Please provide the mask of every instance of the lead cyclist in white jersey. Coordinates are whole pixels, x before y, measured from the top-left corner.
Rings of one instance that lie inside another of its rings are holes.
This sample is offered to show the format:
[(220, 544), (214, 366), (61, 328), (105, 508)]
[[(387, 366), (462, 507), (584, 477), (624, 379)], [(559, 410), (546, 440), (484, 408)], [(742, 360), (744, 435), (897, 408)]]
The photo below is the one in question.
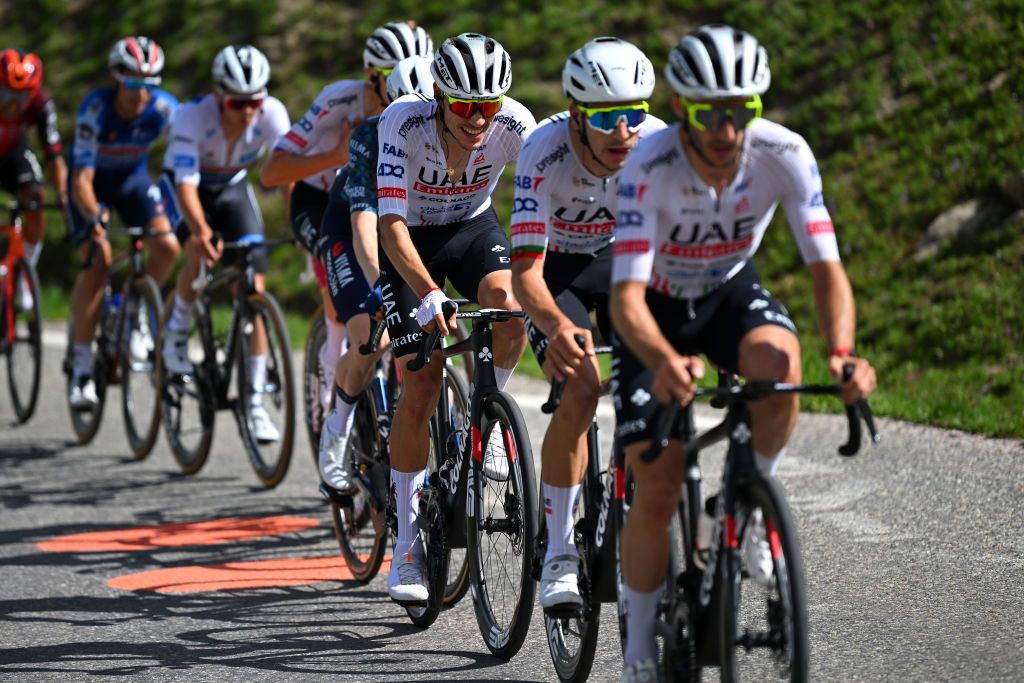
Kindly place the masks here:
[[(822, 196), (822, 184), (815, 158), (802, 136), (759, 117), (770, 78), (766, 52), (751, 35), (724, 25), (709, 25), (683, 37), (670, 54), (666, 74), (673, 92), (672, 107), (680, 122), (648, 138), (630, 158), (620, 176), (620, 201), (614, 249), (611, 308), (616, 337), (613, 375), (618, 437), (635, 476), (636, 490), (623, 535), (622, 565), (627, 626), (624, 680), (656, 680), (654, 619), (668, 556), (668, 525), (679, 499), (683, 463), (678, 433), (660, 458), (647, 465), (638, 458), (649, 442), (663, 403), (673, 400), (688, 402), (705, 367), (696, 354), (704, 352), (716, 366), (745, 377), (795, 383), (801, 380), (800, 345), (786, 309), (762, 287), (751, 260), (781, 199), (795, 241), (811, 273), (819, 321), (829, 348), (829, 370), (839, 380), (844, 363), (854, 364), (854, 376), (842, 385), (842, 397), (848, 404), (871, 393), (876, 385), (875, 371), (867, 361), (854, 355), (855, 307), (851, 286), (841, 263), (832, 222)], [(776, 396), (751, 405), (755, 463), (765, 475), (774, 474), (797, 419), (798, 397)], [(755, 581), (772, 582), (772, 564), (763, 529), (755, 521), (743, 541), (745, 569)]]
[[(578, 584), (578, 555), (573, 541), (574, 510), (587, 464), (586, 436), (596, 410), (600, 387), (599, 371), (593, 351), (591, 312), (595, 313), (602, 336), (609, 340), (611, 329), (608, 305), (613, 233), (617, 206), (618, 173), (639, 141), (665, 127), (664, 121), (647, 114), (655, 82), (653, 65), (637, 47), (618, 38), (604, 37), (592, 40), (569, 56), (562, 73), (563, 88), (571, 101), (569, 110), (545, 120), (531, 133), (518, 160), (512, 226), (513, 288), (529, 318), (526, 326), (533, 351), (548, 376), (566, 381), (562, 400), (545, 434), (542, 451), (542, 486), (548, 538), (538, 600), (545, 610), (581, 605)], [(583, 350), (574, 339), (579, 334), (587, 341)]]
[[(411, 22), (389, 22), (375, 29), (367, 39), (363, 53), (366, 80), (339, 80), (324, 87), (307, 111), (275, 145), (272, 156), (262, 168), (260, 178), (266, 186), (295, 182), (290, 209), (292, 229), (300, 244), (313, 256), (320, 236), (321, 223), (328, 204), (328, 193), (340, 168), (349, 161), (349, 143), (352, 132), (359, 122), (380, 114), (388, 104), (385, 80), (400, 61), (409, 57), (432, 57), (433, 42), (425, 30)], [(345, 329), (327, 291), (327, 276), (318, 257), (313, 260), (327, 325), (327, 341), (320, 353), (320, 398), (323, 409), (328, 407), (336, 367), (344, 346)]]
[[(436, 84), (435, 101), (415, 95), (392, 102), (380, 118), (377, 177), (381, 254), (380, 267), (386, 319), (395, 357), (415, 353), (421, 337), (439, 324), (446, 332), (455, 320), (442, 317), (442, 305), (449, 299), (441, 288), (447, 277), (462, 295), (486, 307), (517, 308), (511, 289), (509, 243), (491, 205), (490, 196), (505, 166), (517, 158), (525, 136), (535, 127), (534, 117), (519, 103), (505, 95), (511, 84), (511, 59), (498, 42), (480, 34), (467, 33), (446, 40), (436, 52), (430, 69)], [(416, 529), (417, 497), (424, 478), (428, 452), (427, 427), (440, 391), (442, 363), (436, 359), (421, 370), (404, 372), (403, 385), (390, 435), (390, 450), (398, 517), (398, 538), (389, 576), (389, 595), (401, 604), (420, 604), (429, 598), (424, 579), (424, 556)], [(524, 327), (518, 319), (494, 325), (493, 367), (499, 388), (504, 388), (525, 345)], [(493, 478), (508, 477), (504, 460), (485, 457), (484, 474)]]

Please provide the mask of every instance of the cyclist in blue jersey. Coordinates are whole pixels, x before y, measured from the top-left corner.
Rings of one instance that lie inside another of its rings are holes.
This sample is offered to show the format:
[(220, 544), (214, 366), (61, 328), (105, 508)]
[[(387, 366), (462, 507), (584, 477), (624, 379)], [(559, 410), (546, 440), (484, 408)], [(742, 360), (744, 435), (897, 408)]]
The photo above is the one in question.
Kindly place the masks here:
[[(365, 301), (370, 291), (370, 284), (379, 278), (377, 231), (377, 202), (378, 128), (379, 116), (368, 119), (353, 132), (349, 146), (349, 162), (341, 171), (333, 184), (321, 228), (318, 249), (328, 275), (329, 292), (339, 319), (346, 327), (349, 339), (348, 349), (338, 362), (334, 377), (335, 403), (322, 428), (319, 455), (320, 474), (324, 484), (340, 492), (350, 491), (352, 484), (350, 455), (346, 457), (346, 447), (356, 401), (371, 379), (376, 356), (362, 355), (356, 347), (369, 337), (371, 311), (365, 310)], [(430, 72), (430, 58), (410, 57), (397, 63), (385, 81), (387, 102), (414, 93), (432, 98), (434, 82)]]
[[(74, 409), (90, 409), (97, 404), (97, 396), (91, 372), (92, 341), (99, 313), (102, 285), (111, 262), (111, 249), (104, 236), (111, 208), (117, 211), (123, 223), (166, 233), (148, 239), (149, 257), (146, 270), (158, 282), (163, 282), (170, 273), (180, 249), (165, 214), (164, 198), (147, 171), (148, 152), (165, 131), (178, 102), (172, 95), (158, 88), (164, 63), (164, 53), (156, 42), (142, 36), (130, 36), (118, 41), (111, 50), (108, 61), (112, 85), (95, 90), (89, 94), (79, 110), (71, 156), (71, 174), (69, 216), (73, 242), (84, 262), (94, 249), (92, 266), (78, 274), (70, 306), (75, 313), (73, 336), (73, 361), (70, 404)], [(139, 334), (131, 340), (132, 353), (143, 358), (153, 346), (152, 339)]]

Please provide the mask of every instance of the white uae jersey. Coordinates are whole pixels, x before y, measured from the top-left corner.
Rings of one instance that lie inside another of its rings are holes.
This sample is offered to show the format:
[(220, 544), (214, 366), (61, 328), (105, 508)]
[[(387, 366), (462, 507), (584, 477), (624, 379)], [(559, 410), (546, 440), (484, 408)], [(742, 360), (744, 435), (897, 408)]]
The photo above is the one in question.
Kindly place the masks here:
[(525, 138), (536, 125), (533, 115), (521, 104), (506, 96), (502, 108), (492, 120), (480, 148), (471, 153), (468, 165), (460, 178), (453, 180), (448, 177), (446, 160), (437, 132), (435, 117), (437, 102), (421, 95), (407, 95), (393, 102), (381, 116), (378, 128), (378, 162), (377, 175), (379, 215), (393, 214), (405, 219), (408, 226), (446, 225), (477, 216), (491, 205), (490, 197), (506, 165), (516, 160)]
[[(335, 149), (340, 142), (340, 129), (343, 121), (348, 120), (354, 129), (356, 123), (363, 118), (365, 81), (355, 80), (343, 80), (328, 85), (318, 95), (303, 117), (294, 123), (289, 131), (276, 142), (275, 149), (294, 154), (305, 156), (323, 153)], [(329, 191), (339, 167), (334, 167), (305, 178), (301, 181), (325, 192)]]
[(216, 190), (244, 180), (248, 169), (288, 130), (290, 123), (286, 108), (278, 99), (268, 96), (263, 102), (253, 121), (234, 144), (230, 157), (220, 119), (220, 113), (216, 97), (211, 93), (186, 103), (176, 110), (171, 123), (170, 142), (165, 154), (163, 167), (174, 174), (175, 183), (184, 183)]
[(817, 162), (804, 138), (779, 124), (757, 118), (745, 131), (739, 170), (730, 185), (719, 195), (698, 177), (681, 146), (679, 123), (657, 132), (638, 146), (619, 175), (619, 207), (613, 252), (613, 282), (641, 281), (660, 293), (679, 299), (695, 299), (707, 294), (736, 274), (755, 253), (781, 199), (804, 263), (840, 260), (832, 220), (825, 205)]
[[(516, 165), (515, 192), (511, 222), (512, 261), (523, 258), (542, 259), (547, 250), (563, 253), (595, 254), (612, 241), (617, 207), (618, 174), (605, 177), (594, 176), (584, 167), (570, 141), (570, 125), (568, 112), (562, 112), (542, 121), (527, 139)], [(638, 132), (641, 140), (666, 126), (661, 119), (648, 115)]]

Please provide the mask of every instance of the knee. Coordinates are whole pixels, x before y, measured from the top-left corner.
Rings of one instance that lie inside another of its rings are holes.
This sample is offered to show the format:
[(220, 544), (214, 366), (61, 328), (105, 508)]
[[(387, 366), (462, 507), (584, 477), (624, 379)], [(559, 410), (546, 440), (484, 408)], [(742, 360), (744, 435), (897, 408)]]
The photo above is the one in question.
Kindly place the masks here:
[(21, 203), (31, 203), (33, 202), (41, 204), (45, 202), (46, 195), (45, 188), (39, 184), (34, 184), (21, 187), (16, 194)]
[(790, 349), (767, 342), (752, 344), (745, 348), (741, 362), (741, 374), (750, 379), (767, 379), (786, 382), (799, 382), (801, 375), (799, 348)]
[(526, 330), (523, 318), (513, 318), (505, 322), (497, 323), (493, 326), (494, 335), (499, 338), (502, 338), (510, 342), (514, 342), (525, 339)]
[(575, 374), (567, 383), (563, 391), (559, 410), (563, 412), (566, 418), (582, 425), (588, 425), (596, 411), (600, 390), (600, 386), (597, 378), (594, 373), (581, 371)]
[(634, 512), (639, 511), (643, 516), (659, 526), (667, 526), (678, 506), (679, 494), (679, 485), (659, 477), (646, 477), (643, 481), (638, 481), (633, 503), (630, 509)]
[(426, 422), (436, 408), (439, 392), (439, 382), (434, 382), (432, 377), (425, 377), (422, 370), (420, 373), (407, 372), (404, 377), (402, 390), (398, 406), (413, 420), (417, 422)]
[(172, 235), (166, 235), (152, 240), (151, 249), (153, 252), (153, 256), (162, 259), (173, 259), (177, 257), (181, 251), (180, 245), (176, 238)]

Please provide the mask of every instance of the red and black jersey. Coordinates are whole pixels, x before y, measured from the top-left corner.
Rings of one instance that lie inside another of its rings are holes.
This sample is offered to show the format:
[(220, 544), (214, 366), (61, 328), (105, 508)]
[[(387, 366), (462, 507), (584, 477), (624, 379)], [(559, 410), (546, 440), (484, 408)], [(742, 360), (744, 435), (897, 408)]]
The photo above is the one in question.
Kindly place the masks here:
[(24, 138), (29, 127), (36, 125), (47, 160), (52, 159), (60, 154), (62, 147), (57, 125), (57, 115), (54, 101), (45, 89), (40, 88), (33, 93), (27, 106), (14, 119), (9, 120), (0, 115), (0, 158), (6, 157)]

